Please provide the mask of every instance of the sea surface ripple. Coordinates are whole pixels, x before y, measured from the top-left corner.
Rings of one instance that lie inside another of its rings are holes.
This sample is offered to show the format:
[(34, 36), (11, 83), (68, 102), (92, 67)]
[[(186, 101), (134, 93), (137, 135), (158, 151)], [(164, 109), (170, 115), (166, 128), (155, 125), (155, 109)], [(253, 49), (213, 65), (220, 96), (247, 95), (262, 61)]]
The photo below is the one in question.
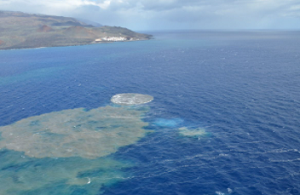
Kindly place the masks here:
[[(116, 153), (110, 155), (111, 158), (128, 161), (134, 164), (121, 169), (126, 174), (117, 182), (110, 185), (98, 186), (98, 194), (110, 195), (114, 194), (123, 195), (135, 194), (142, 195), (162, 194), (167, 195), (213, 195), (217, 194), (248, 195), (300, 195), (300, 83), (300, 32), (269, 32), (265, 31), (249, 32), (220, 32), (186, 31), (184, 32), (154, 32), (155, 40), (81, 46), (20, 50), (0, 51), (0, 125), (4, 126), (29, 117), (62, 110), (80, 108), (92, 109), (111, 104), (110, 99), (113, 95), (121, 93), (137, 93), (152, 95), (155, 99), (147, 105), (151, 108), (143, 120), (149, 124), (145, 129), (153, 131), (134, 144), (120, 148)], [(8, 161), (10, 152), (14, 156), (19, 155), (7, 150), (0, 150), (0, 172), (6, 173), (5, 177), (12, 177), (16, 171), (26, 169), (27, 163), (18, 163), (18, 160)], [(62, 181), (61, 183), (50, 183), (38, 191), (25, 191), (26, 195), (45, 194), (49, 188), (53, 194), (57, 194), (55, 190), (63, 186), (70, 188), (69, 194), (87, 194), (82, 187), (70, 186)], [(195, 137), (183, 136), (178, 132), (181, 127), (193, 130), (204, 129), (206, 134)], [(45, 166), (53, 166), (47, 161), (38, 161)]]

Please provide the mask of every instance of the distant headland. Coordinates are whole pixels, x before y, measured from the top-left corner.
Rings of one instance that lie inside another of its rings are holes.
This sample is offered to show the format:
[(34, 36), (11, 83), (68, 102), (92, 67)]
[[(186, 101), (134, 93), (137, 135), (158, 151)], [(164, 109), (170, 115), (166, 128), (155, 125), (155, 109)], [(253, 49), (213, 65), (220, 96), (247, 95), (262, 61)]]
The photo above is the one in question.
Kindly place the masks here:
[(81, 45), (106, 42), (127, 41), (147, 40), (151, 38), (151, 35), (137, 33), (125, 28), (108, 26), (95, 26), (74, 18), (58, 16), (43, 15), (35, 14), (29, 14), (20, 12), (0, 11), (0, 50), (7, 49), (35, 48), (44, 47), (70, 46), (77, 45)]

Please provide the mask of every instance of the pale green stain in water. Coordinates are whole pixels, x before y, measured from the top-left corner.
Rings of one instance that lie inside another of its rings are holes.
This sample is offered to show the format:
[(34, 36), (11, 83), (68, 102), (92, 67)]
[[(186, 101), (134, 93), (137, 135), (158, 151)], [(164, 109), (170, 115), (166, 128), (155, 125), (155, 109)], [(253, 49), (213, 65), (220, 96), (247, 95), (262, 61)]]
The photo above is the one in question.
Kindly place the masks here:
[(197, 128), (191, 129), (186, 127), (183, 127), (179, 128), (179, 134), (183, 136), (190, 137), (194, 137), (199, 138), (199, 137), (207, 135), (207, 133), (204, 128)]
[(67, 157), (80, 156), (84, 158), (98, 158), (116, 152), (119, 147), (129, 145), (144, 137), (147, 131), (142, 128), (149, 124), (140, 120), (144, 112), (140, 110), (135, 110), (122, 107), (118, 107), (106, 106), (86, 111), (82, 108), (59, 111), (32, 117), (24, 119), (8, 126), (0, 127), (0, 132), (2, 132), (2, 140), (0, 140), (0, 149), (4, 148), (17, 151), (23, 151), (27, 156), (39, 158), (50, 157)]
[(135, 109), (132, 107), (117, 107), (107, 106), (87, 111), (82, 108), (66, 110), (30, 117), (19, 121), (10, 125), (0, 127), (0, 133), (2, 138), (0, 141), (0, 149), (6, 149), (10, 150), (2, 159), (5, 164), (0, 165), (1, 170), (0, 181), (0, 194), (3, 195), (37, 195), (42, 195), (71, 194), (77, 192), (81, 194), (98, 194), (101, 186), (113, 184), (117, 181), (125, 179), (124, 173), (120, 169), (130, 166), (128, 163), (115, 160), (107, 156), (113, 153), (121, 147), (133, 144), (146, 135), (149, 132), (143, 128), (149, 124), (142, 121), (143, 115), (147, 112), (148, 108), (140, 109)]
[(78, 157), (64, 158), (51, 158), (39, 159), (29, 158), (15, 152), (11, 152), (10, 159), (6, 159), (7, 166), (2, 167), (0, 178), (0, 195), (68, 195), (79, 191), (86, 195), (93, 195), (98, 194), (100, 188), (104, 186), (109, 186), (121, 180), (125, 180), (126, 176), (122, 169), (132, 166), (131, 163), (119, 161), (106, 157), (92, 160)]

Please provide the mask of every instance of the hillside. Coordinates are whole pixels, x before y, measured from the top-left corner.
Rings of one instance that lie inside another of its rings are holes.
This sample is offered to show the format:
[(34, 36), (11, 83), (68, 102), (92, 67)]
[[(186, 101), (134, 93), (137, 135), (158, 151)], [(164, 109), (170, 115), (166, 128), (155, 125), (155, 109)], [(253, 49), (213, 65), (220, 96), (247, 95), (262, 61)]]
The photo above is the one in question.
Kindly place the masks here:
[(125, 28), (106, 26), (96, 27), (70, 17), (53, 16), (43, 15), (29, 14), (18, 12), (0, 11), (0, 49), (8, 49), (29, 48), (46, 47), (63, 46), (80, 45), (103, 42), (114, 41), (125, 41), (146, 40), (152, 37), (149, 35), (137, 33)]

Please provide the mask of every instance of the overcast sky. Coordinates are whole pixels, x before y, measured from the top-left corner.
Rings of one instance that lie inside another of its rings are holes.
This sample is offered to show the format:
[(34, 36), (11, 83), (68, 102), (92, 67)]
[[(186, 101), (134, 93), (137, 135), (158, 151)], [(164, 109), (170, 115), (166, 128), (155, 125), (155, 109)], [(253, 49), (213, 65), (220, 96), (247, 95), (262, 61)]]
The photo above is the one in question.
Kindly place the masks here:
[(300, 0), (0, 0), (0, 9), (5, 10), (22, 11), (24, 12), (68, 16), (86, 19), (106, 25), (121, 26), (129, 28), (133, 30), (156, 30), (179, 29), (300, 29)]

